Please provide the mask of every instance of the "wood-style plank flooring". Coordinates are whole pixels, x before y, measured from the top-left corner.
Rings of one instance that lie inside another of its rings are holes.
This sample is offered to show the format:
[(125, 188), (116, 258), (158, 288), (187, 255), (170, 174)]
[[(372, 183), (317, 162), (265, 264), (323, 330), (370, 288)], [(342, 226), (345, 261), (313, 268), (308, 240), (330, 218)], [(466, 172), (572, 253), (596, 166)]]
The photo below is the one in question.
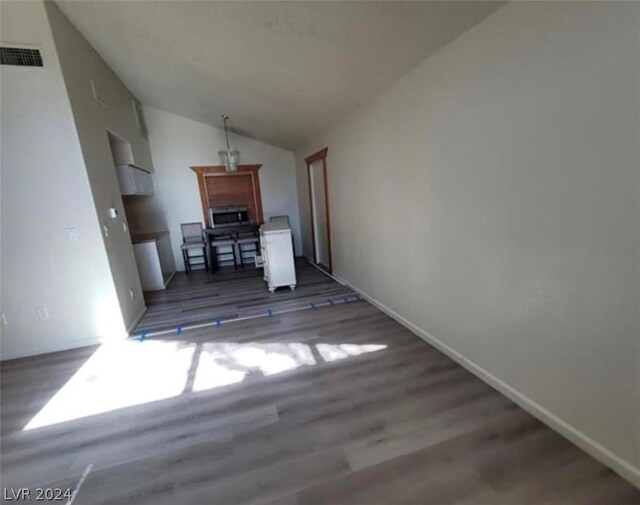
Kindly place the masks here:
[[(90, 470), (73, 504), (403, 504), (640, 504), (639, 491), (365, 301), (204, 328), (138, 342), (135, 338), (113, 346), (93, 347), (2, 363), (1, 413), (2, 487), (75, 487), (84, 471)], [(195, 277), (175, 279), (176, 285), (155, 299), (169, 308), (209, 303), (201, 296), (204, 288)], [(283, 292), (283, 303), (345, 290), (328, 278), (306, 269), (303, 275), (318, 281), (293, 292)], [(175, 324), (159, 310), (146, 323)], [(242, 272), (235, 281), (229, 273), (229, 285), (242, 285)]]
[(288, 287), (280, 288), (273, 294), (269, 292), (262, 278), (263, 271), (249, 265), (236, 269), (232, 267), (223, 267), (214, 273), (209, 273), (204, 270), (196, 270), (188, 275), (183, 272), (178, 272), (166, 290), (146, 293), (147, 311), (139, 322), (133, 333), (150, 332), (190, 325), (211, 322), (218, 318), (225, 320), (265, 313), (269, 309), (285, 310), (297, 307), (308, 306), (310, 302), (323, 302), (330, 298), (338, 298), (354, 294), (351, 290), (337, 283), (302, 258), (296, 261), (297, 286), (293, 293)]

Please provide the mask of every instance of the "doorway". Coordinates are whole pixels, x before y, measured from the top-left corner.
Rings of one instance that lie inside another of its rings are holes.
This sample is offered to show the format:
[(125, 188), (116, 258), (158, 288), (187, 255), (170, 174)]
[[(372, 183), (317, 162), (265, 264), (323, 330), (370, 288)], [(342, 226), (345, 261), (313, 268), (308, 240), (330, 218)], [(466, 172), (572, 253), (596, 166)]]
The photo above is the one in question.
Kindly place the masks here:
[(306, 158), (308, 178), (313, 250), (313, 260), (316, 265), (330, 273), (332, 272), (331, 238), (330, 231), (329, 205), (326, 162), (327, 148), (326, 148)]

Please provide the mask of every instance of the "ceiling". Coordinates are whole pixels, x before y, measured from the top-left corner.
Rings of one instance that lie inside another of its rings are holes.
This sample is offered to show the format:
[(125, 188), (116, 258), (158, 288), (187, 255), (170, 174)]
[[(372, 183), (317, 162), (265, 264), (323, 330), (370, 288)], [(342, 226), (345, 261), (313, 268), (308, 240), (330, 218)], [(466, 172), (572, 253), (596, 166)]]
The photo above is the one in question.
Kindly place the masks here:
[(63, 11), (137, 97), (145, 104), (217, 127), (223, 125), (220, 116), (224, 112), (231, 116), (230, 126), (235, 132), (280, 147), (295, 149), (326, 129), (350, 111), (371, 99), (420, 62), (466, 31), (503, 4), (495, 1), (349, 2), (298, 1), (288, 2), (105, 1), (65, 1), (57, 1)]

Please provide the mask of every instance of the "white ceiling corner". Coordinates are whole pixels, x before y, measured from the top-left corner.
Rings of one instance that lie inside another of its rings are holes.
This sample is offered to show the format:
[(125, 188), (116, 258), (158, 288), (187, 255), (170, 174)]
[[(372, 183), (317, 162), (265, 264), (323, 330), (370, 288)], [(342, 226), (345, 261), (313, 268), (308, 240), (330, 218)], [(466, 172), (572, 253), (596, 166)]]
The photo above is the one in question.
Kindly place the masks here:
[(62, 10), (138, 98), (145, 104), (221, 128), (221, 113), (230, 114), (233, 131), (276, 146), (292, 149), (304, 144), (350, 111), (374, 97), (420, 62), (472, 27), (504, 3), (493, 1), (427, 1), (335, 2), (313, 1), (274, 2), (252, 1), (211, 2), (203, 1), (57, 1)]

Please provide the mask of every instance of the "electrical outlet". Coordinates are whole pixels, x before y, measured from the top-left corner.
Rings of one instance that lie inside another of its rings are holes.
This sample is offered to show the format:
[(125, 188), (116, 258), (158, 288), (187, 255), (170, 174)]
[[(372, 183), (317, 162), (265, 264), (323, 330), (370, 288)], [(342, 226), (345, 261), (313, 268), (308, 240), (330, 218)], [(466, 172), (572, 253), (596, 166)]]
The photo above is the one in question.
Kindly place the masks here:
[(131, 299), (132, 301), (135, 297), (135, 294), (133, 289), (131, 289), (130, 288), (129, 293)]
[(107, 225), (103, 225), (103, 229), (105, 237), (109, 237), (109, 227)]
[(45, 320), (45, 319), (49, 319), (49, 313), (47, 307), (36, 307), (35, 311), (38, 317), (38, 319)]

